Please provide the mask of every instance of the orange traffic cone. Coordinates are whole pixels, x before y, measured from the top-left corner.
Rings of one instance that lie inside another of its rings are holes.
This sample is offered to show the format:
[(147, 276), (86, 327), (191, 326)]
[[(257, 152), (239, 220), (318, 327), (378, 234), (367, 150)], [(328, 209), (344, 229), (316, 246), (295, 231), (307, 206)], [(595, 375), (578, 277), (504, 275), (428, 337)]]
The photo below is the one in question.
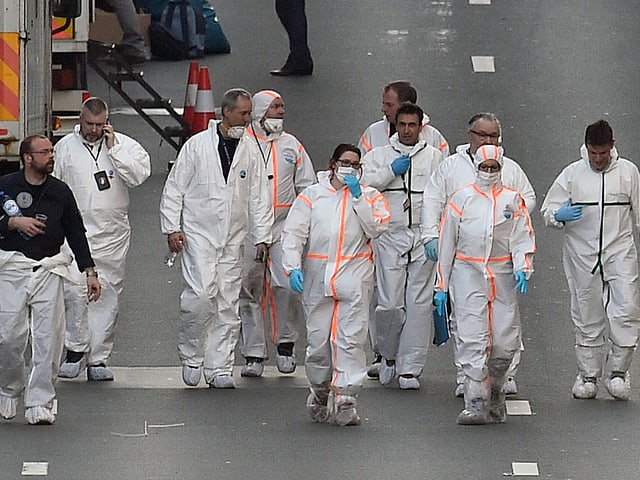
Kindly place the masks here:
[(183, 119), (191, 128), (193, 120), (198, 88), (198, 83), (199, 67), (198, 62), (191, 62), (190, 65), (184, 103), (183, 115)]
[(198, 87), (192, 125), (192, 135), (205, 130), (208, 126), (209, 120), (215, 119), (214, 101), (210, 82), (209, 71), (207, 67), (202, 67), (199, 72)]

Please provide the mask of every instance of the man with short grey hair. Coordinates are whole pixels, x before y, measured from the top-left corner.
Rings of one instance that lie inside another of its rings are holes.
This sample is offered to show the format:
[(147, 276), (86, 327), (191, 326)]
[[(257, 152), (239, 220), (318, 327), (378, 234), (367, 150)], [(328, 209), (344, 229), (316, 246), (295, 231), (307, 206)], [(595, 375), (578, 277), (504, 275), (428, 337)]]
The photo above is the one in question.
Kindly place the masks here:
[(183, 366), (182, 375), (185, 385), (196, 386), (204, 372), (205, 381), (213, 388), (235, 388), (233, 377), (234, 351), (240, 335), (239, 298), (242, 279), (244, 244), (250, 225), (256, 249), (255, 256), (258, 260), (266, 257), (272, 237), (273, 212), (268, 194), (266, 172), (254, 141), (244, 134), (252, 111), (251, 95), (245, 89), (234, 88), (224, 93), (221, 103), (222, 121), (211, 120), (207, 129), (193, 136), (183, 145), (165, 183), (161, 198), (160, 211), (162, 232), (167, 235), (169, 249), (173, 252), (182, 252), (181, 264), (185, 287), (180, 298), (180, 309), (178, 351)]

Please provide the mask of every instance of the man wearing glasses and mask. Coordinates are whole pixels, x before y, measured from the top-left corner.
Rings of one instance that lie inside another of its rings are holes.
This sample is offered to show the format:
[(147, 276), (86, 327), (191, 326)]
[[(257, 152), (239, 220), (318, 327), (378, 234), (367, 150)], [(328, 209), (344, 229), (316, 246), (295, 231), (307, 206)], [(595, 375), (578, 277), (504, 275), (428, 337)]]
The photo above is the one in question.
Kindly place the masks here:
[[(485, 112), (474, 115), (468, 122), (469, 127), (467, 132), (469, 143), (458, 146), (455, 153), (444, 160), (431, 177), (424, 191), (421, 227), (425, 253), (430, 260), (437, 261), (439, 228), (441, 217), (448, 199), (456, 190), (475, 181), (477, 170), (474, 164), (474, 155), (482, 145), (499, 145), (501, 138), (501, 125), (495, 114)], [(525, 173), (517, 163), (505, 156), (503, 160), (501, 180), (504, 185), (513, 189), (520, 193), (524, 199), (529, 213), (535, 206), (536, 200), (535, 193)], [(518, 351), (508, 374), (507, 393), (513, 394), (517, 393), (517, 387), (513, 380), (520, 356)], [(459, 364), (457, 368), (455, 396), (462, 397), (464, 389), (464, 375)], [(455, 321), (451, 315), (451, 326), (455, 350)]]
[(383, 356), (379, 369), (379, 382), (388, 386), (397, 377), (401, 389), (411, 390), (420, 388), (419, 377), (426, 362), (428, 342), (429, 324), (425, 319), (431, 317), (434, 263), (425, 257), (420, 234), (420, 222), (424, 191), (430, 176), (442, 160), (442, 152), (427, 144), (420, 135), (424, 111), (416, 104), (404, 104), (397, 109), (395, 122), (397, 131), (390, 139), (390, 144), (373, 149), (364, 157), (362, 183), (378, 189), (386, 198), (391, 214), (389, 229), (373, 242), (378, 294), (377, 303), (373, 317), (378, 351)]

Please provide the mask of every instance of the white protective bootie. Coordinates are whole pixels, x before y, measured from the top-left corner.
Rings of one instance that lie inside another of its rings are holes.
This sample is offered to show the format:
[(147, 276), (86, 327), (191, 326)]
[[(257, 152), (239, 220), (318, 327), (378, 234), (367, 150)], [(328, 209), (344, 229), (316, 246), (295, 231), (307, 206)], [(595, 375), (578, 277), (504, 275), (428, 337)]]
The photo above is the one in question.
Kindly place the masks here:
[(52, 425), (55, 421), (55, 416), (53, 413), (52, 409), (44, 406), (37, 406), (33, 407), (30, 407), (25, 410), (25, 418), (27, 422), (32, 425)]
[(87, 367), (86, 355), (83, 355), (81, 359), (76, 362), (69, 362), (67, 361), (63, 362), (59, 369), (58, 374), (59, 378), (69, 378), (69, 379), (78, 377), (83, 370)]
[(605, 380), (604, 385), (608, 393), (615, 399), (626, 401), (630, 399), (630, 381), (628, 372), (612, 372), (611, 376)]
[(15, 417), (17, 413), (18, 398), (7, 396), (0, 393), (0, 417), (6, 420), (9, 420)]
[(183, 365), (182, 370), (182, 378), (184, 383), (189, 386), (196, 386), (199, 384), (202, 373), (202, 367), (192, 367), (187, 365)]
[(264, 363), (262, 359), (258, 360), (248, 361), (246, 365), (242, 367), (241, 372), (241, 377), (262, 377), (264, 370)]
[(236, 387), (235, 383), (231, 375), (219, 375), (214, 377), (212, 382), (210, 383), (210, 387), (218, 389), (235, 389)]
[(502, 385), (492, 384), (491, 389), (491, 393), (489, 411), (490, 420), (494, 423), (502, 423), (506, 422), (507, 415), (506, 410), (506, 394), (505, 389)]
[(465, 382), (464, 397), (465, 407), (460, 413), (457, 418), (457, 424), (462, 425), (482, 425), (491, 423), (489, 412), (489, 401), (488, 380), (478, 381), (473, 380), (467, 376)]
[(575, 399), (594, 399), (597, 394), (597, 379), (594, 377), (583, 377), (580, 375), (578, 375), (572, 389), (572, 393)]
[(335, 410), (334, 419), (335, 424), (339, 426), (357, 426), (361, 424), (361, 420), (356, 410), (357, 401), (355, 396), (345, 395), (336, 395), (334, 402), (334, 406)]
[(307, 398), (306, 403), (307, 410), (311, 418), (314, 423), (319, 423), (328, 422), (330, 415), (330, 408), (328, 407), (329, 395), (329, 391), (324, 389), (317, 389), (311, 388), (311, 391)]

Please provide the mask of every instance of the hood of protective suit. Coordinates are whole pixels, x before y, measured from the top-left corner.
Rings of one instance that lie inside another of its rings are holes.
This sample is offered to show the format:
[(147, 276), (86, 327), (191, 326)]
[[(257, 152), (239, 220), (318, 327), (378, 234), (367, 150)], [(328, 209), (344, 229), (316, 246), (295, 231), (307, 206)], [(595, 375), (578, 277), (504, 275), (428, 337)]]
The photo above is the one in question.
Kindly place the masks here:
[(261, 122), (264, 118), (272, 102), (277, 98), (282, 98), (278, 92), (271, 90), (262, 90), (253, 95), (252, 100), (252, 108), (251, 119), (252, 117), (251, 125), (256, 134), (264, 136), (272, 135), (273, 136), (278, 136), (282, 133), (268, 134), (261, 125)]
[(332, 170), (325, 170), (323, 171), (319, 171), (317, 174), (318, 183), (328, 188), (335, 189), (335, 188), (331, 183), (332, 174), (333, 174)]
[(427, 142), (420, 136), (418, 141), (414, 146), (405, 145), (399, 141), (399, 137), (397, 132), (390, 139), (390, 144), (393, 148), (395, 150), (404, 155), (411, 157), (421, 150), (425, 148)]
[[(502, 185), (502, 168), (504, 164), (503, 155), (503, 148), (495, 145), (481, 145), (474, 155), (474, 164), (477, 171), (477, 175), (475, 183), (482, 191), (490, 191), (493, 187), (500, 188)], [(484, 171), (479, 169), (479, 165), (486, 161), (491, 159), (496, 160), (499, 164), (501, 168), (497, 171)]]
[(482, 145), (478, 149), (474, 155), (474, 165), (478, 168), (480, 164), (487, 160), (492, 159), (496, 160), (499, 164), (502, 170), (504, 163), (503, 157), (504, 151), (502, 147), (493, 145)]
[(611, 149), (611, 159), (608, 165), (604, 170), (600, 171), (593, 170), (590, 163), (588, 153), (587, 147), (583, 144), (580, 149), (581, 158), (586, 162), (590, 169), (598, 173), (605, 173), (609, 171), (617, 164), (619, 156), (617, 150), (615, 146)]

